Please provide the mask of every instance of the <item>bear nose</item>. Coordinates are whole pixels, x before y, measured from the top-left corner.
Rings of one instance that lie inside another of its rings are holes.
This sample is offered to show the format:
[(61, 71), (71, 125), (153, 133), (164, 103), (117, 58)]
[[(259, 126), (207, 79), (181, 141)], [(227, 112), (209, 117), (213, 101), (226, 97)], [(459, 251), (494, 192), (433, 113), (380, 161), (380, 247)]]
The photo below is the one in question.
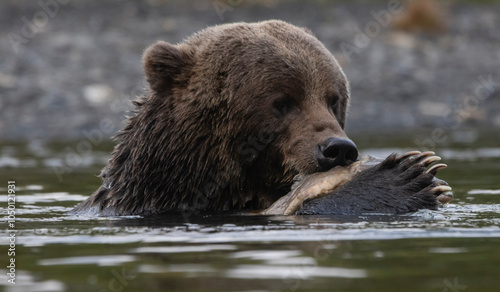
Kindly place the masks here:
[(330, 138), (318, 145), (316, 154), (318, 163), (323, 172), (337, 166), (346, 166), (354, 162), (358, 157), (358, 151), (356, 145), (352, 141), (348, 139), (336, 138)]

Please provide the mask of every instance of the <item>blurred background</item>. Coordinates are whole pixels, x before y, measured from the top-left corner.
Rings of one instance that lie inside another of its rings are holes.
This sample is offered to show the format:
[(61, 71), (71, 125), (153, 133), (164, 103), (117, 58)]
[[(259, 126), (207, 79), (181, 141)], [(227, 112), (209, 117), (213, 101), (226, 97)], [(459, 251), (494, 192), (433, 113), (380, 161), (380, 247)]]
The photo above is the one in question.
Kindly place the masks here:
[(444, 141), (473, 142), (486, 131), (488, 137), (500, 139), (500, 3), (496, 1), (326, 1), (228, 0), (165, 1), (61, 0), (19, 1), (10, 0), (0, 3), (0, 23), (2, 30), (0, 48), (0, 136), (2, 140), (60, 139), (83, 139), (111, 137), (123, 126), (123, 119), (132, 108), (130, 101), (143, 92), (145, 85), (140, 56), (146, 47), (158, 39), (177, 43), (195, 32), (208, 26), (237, 21), (251, 22), (270, 19), (279, 19), (310, 28), (337, 58), (351, 83), (352, 100), (347, 125), (347, 133), (362, 138), (365, 133), (381, 135), (406, 134), (420, 147), (429, 148)]

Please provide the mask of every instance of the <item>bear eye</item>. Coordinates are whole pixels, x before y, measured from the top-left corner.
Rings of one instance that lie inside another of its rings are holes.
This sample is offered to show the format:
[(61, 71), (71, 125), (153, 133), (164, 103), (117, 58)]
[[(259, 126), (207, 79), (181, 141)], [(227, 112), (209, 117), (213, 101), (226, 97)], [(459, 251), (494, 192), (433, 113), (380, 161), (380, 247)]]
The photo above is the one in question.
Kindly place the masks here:
[(283, 116), (287, 114), (292, 108), (292, 103), (290, 99), (288, 98), (279, 98), (274, 101), (273, 105), (278, 112), (280, 116)]
[(339, 99), (339, 96), (338, 95), (334, 95), (331, 99), (331, 107), (334, 113), (336, 112), (337, 107)]

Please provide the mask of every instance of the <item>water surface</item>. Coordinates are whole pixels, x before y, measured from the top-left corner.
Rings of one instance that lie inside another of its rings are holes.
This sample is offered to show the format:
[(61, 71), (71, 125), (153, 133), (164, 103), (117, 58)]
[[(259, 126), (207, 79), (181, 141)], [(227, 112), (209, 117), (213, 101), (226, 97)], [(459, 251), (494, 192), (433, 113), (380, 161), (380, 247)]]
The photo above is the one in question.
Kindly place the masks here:
[[(112, 145), (89, 148), (79, 142), (65, 143), (50, 143), (34, 141), (28, 143), (0, 144), (0, 158), (2, 217), (6, 227), (1, 230), (1, 246), (0, 288), (4, 291), (451, 291), (497, 291), (500, 286), (500, 149), (495, 141), (475, 146), (450, 144), (437, 150), (449, 167), (438, 175), (453, 187), (455, 198), (452, 203), (437, 211), (422, 210), (416, 213), (398, 216), (384, 215), (356, 216), (240, 216), (228, 214), (193, 214), (189, 216), (173, 216), (106, 218), (86, 218), (70, 216), (64, 214), (95, 190), (101, 182), (95, 176), (107, 161)], [(9, 284), (7, 272), (9, 243), (7, 238), (13, 231), (7, 227), (7, 195), (9, 179), (15, 181), (16, 191), (15, 217), (16, 243), (16, 285)], [(362, 153), (384, 156), (393, 151), (402, 152), (416, 147), (410, 143), (361, 143)]]

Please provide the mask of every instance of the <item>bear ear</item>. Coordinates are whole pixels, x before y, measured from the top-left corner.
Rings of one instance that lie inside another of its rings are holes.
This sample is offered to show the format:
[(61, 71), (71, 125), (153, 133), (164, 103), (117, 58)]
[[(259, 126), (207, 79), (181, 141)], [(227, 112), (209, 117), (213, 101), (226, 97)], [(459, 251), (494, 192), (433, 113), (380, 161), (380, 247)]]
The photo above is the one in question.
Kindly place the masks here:
[(143, 56), (143, 64), (146, 78), (152, 89), (159, 91), (165, 88), (170, 87), (174, 79), (181, 74), (188, 64), (188, 56), (177, 46), (163, 41), (159, 41), (145, 49)]

